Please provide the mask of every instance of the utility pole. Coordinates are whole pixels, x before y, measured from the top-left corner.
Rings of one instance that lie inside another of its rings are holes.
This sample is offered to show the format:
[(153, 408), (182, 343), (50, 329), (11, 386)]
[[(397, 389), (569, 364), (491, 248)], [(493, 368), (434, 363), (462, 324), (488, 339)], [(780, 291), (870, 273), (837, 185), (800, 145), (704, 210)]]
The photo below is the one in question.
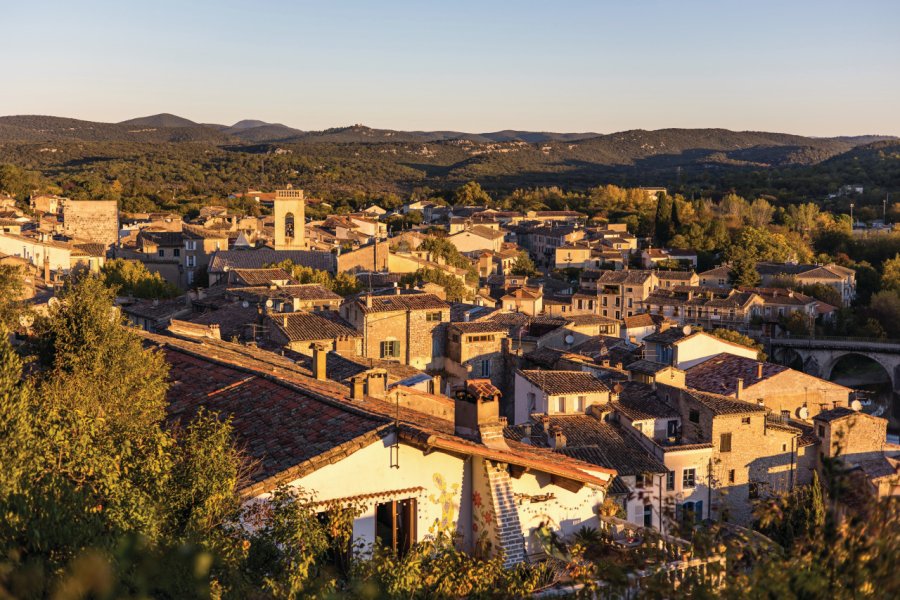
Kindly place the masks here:
[(855, 223), (853, 219), (853, 213), (854, 203), (850, 203), (850, 208), (851, 228), (851, 234), (853, 230), (854, 229)]

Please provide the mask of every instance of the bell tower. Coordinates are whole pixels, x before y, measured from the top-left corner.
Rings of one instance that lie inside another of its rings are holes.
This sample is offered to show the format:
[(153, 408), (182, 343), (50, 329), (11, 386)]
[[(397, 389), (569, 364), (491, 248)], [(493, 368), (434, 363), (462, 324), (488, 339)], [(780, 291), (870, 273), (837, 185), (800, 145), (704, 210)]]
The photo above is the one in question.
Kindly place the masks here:
[(305, 200), (303, 190), (293, 188), (289, 185), (286, 189), (276, 190), (274, 202), (275, 240), (274, 246), (275, 250), (297, 250), (306, 248), (305, 237)]

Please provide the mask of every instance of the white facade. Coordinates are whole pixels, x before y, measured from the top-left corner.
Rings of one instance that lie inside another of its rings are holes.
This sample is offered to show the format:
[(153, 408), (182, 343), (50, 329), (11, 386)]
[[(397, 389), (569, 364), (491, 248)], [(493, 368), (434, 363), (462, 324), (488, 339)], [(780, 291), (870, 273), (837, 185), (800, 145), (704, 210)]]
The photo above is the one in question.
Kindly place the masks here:
[(704, 332), (698, 332), (676, 341), (673, 345), (674, 349), (673, 366), (685, 370), (719, 354), (726, 353), (756, 360), (758, 353), (756, 349), (730, 342)]
[(609, 400), (609, 391), (586, 392), (566, 394), (548, 394), (539, 386), (534, 384), (521, 374), (517, 372), (515, 377), (514, 416), (514, 424), (520, 424), (528, 422), (532, 413), (539, 413), (551, 415), (585, 413), (588, 408), (595, 404), (606, 404)]

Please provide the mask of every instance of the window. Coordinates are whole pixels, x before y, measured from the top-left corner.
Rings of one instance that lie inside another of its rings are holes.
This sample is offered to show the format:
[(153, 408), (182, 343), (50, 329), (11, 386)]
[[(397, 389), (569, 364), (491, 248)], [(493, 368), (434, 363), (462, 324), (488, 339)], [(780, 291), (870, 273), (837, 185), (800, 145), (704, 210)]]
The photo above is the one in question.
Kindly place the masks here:
[(824, 425), (818, 425), (817, 432), (818, 437), (820, 438), (824, 438), (825, 436), (825, 429)]
[(720, 436), (720, 447), (719, 449), (721, 453), (726, 453), (731, 452), (732, 440), (732, 433), (721, 433)]
[(172, 252), (174, 257), (180, 257), (180, 248), (174, 248)]
[(668, 471), (666, 475), (666, 490), (671, 491), (675, 489), (675, 471)]
[(759, 482), (749, 482), (749, 499), (759, 499)]
[(536, 395), (532, 392), (528, 392), (527, 395), (528, 404), (529, 408), (529, 412), (534, 412), (536, 409)]
[(642, 473), (638, 473), (635, 477), (635, 488), (641, 489), (647, 487), (650, 482), (647, 474)]
[(196, 240), (188, 240), (186, 241), (185, 242), (185, 246), (186, 250), (193, 251), (195, 251), (197, 247), (197, 243)]
[(483, 378), (490, 378), (491, 374), (491, 361), (488, 359), (480, 361), (480, 376)]
[(388, 502), (376, 505), (376, 536), (383, 547), (394, 550), (398, 555), (404, 556), (416, 541), (417, 508), (415, 499), (411, 498), (403, 500)]
[(781, 410), (780, 412), (782, 420), (786, 422), (790, 419), (790, 411), (788, 410)]
[(652, 504), (645, 504), (644, 506), (643, 519), (643, 523), (644, 527), (650, 528), (653, 524), (652, 515)]
[(194, 255), (190, 255), (186, 257), (186, 264), (188, 268), (196, 267), (196, 256)]
[(381, 358), (398, 358), (400, 355), (400, 346), (399, 341), (382, 341), (380, 344), (380, 354)]
[(677, 424), (678, 424), (677, 420), (669, 420), (667, 423), (667, 437), (672, 438), (677, 437)]
[(627, 307), (629, 308), (633, 308), (633, 300), (632, 298), (628, 298), (627, 301)]
[(159, 257), (163, 257), (165, 256), (165, 252), (164, 249), (159, 249), (158, 251), (158, 255)]
[(742, 418), (742, 424), (747, 425), (749, 425), (751, 422), (751, 417), (747, 416)]
[(586, 408), (586, 396), (578, 396), (575, 408), (577, 412), (584, 412)]
[(640, 432), (643, 432), (642, 426), (643, 424), (639, 422), (636, 422), (632, 424), (636, 430)]
[(696, 470), (692, 468), (690, 469), (683, 469), (683, 488), (694, 488), (696, 484)]
[(426, 322), (440, 322), (442, 319), (442, 314), (439, 310), (434, 312), (430, 312), (426, 313)]
[(285, 236), (287, 238), (293, 238), (294, 236), (295, 221), (293, 213), (287, 213), (284, 218)]
[(689, 412), (689, 418), (690, 422), (695, 423), (699, 423), (699, 410), (693, 409), (692, 408)]
[(566, 411), (566, 398), (561, 396), (557, 400), (557, 412), (561, 413), (565, 413)]
[(686, 523), (695, 522), (699, 522), (702, 520), (703, 504), (701, 500), (696, 502), (686, 502), (678, 507), (676, 518)]
[(735, 471), (736, 470), (732, 469), (728, 471), (728, 482), (731, 484), (735, 483)]

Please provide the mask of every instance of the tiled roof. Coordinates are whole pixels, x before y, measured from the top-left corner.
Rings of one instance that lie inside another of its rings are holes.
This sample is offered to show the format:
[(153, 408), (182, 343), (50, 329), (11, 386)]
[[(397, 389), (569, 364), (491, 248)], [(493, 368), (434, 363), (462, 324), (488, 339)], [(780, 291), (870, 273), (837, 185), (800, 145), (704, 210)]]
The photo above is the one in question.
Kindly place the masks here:
[(616, 401), (609, 405), (619, 411), (631, 420), (644, 420), (668, 418), (676, 418), (680, 416), (678, 410), (661, 399), (650, 385), (629, 381), (618, 384), (620, 390)]
[(451, 323), (449, 328), (465, 334), (476, 333), (484, 333), (497, 332), (508, 333), (508, 327), (504, 324), (488, 320), (488, 321), (461, 322)]
[(470, 320), (481, 319), (492, 313), (495, 309), (484, 307), (479, 305), (456, 302), (450, 303), (450, 318), (451, 322), (466, 322), (466, 315)]
[(243, 307), (241, 303), (234, 303), (187, 319), (192, 323), (204, 325), (219, 325), (221, 339), (229, 340), (242, 335), (250, 324), (256, 324), (258, 317), (257, 308), (253, 306)]
[(241, 268), (255, 269), (262, 268), (290, 259), (295, 265), (300, 265), (331, 272), (335, 269), (336, 260), (334, 255), (329, 252), (298, 250), (276, 250), (269, 248), (256, 248), (258, 249), (218, 251), (213, 254), (210, 261), (209, 269), (210, 273), (221, 273), (228, 269)]
[(184, 243), (184, 237), (181, 231), (155, 231), (144, 229), (139, 232), (139, 237), (150, 241), (159, 246), (172, 247), (181, 247)]
[(547, 394), (553, 395), (583, 393), (606, 392), (609, 388), (602, 382), (590, 373), (579, 371), (527, 370), (521, 370), (520, 373), (529, 381)]
[(381, 296), (371, 296), (371, 306), (368, 306), (364, 297), (358, 298), (356, 302), (361, 311), (367, 314), (374, 313), (413, 310), (436, 310), (449, 309), (449, 304), (434, 294), (422, 293), (415, 294), (396, 294)]
[(291, 275), (283, 269), (279, 268), (265, 268), (261, 269), (234, 269), (229, 272), (233, 282), (249, 286), (268, 285), (275, 281), (280, 281), (291, 280)]
[(600, 275), (597, 278), (597, 284), (611, 283), (618, 284), (634, 284), (638, 285), (643, 284), (654, 274), (650, 271), (644, 270), (628, 270), (610, 271), (600, 271)]
[(657, 324), (657, 320), (663, 320), (661, 319), (654, 319), (654, 316), (649, 313), (641, 313), (624, 317), (623, 322), (626, 329), (636, 328), (651, 327), (655, 326)]
[(648, 375), (654, 375), (658, 372), (665, 369), (670, 366), (664, 363), (643, 359), (627, 364), (626, 366), (626, 370)]
[(738, 400), (728, 396), (696, 390), (686, 389), (684, 393), (693, 398), (708, 408), (716, 415), (733, 414), (741, 414), (757, 412), (765, 412), (765, 407), (757, 404)]
[(618, 320), (611, 318), (593, 314), (583, 314), (579, 315), (574, 315), (565, 317), (568, 322), (576, 326), (603, 325), (618, 323)]
[[(737, 392), (737, 379), (743, 379), (744, 388), (748, 388), (753, 385), (788, 370), (788, 367), (767, 362), (761, 363), (755, 359), (747, 358), (727, 353), (720, 353), (686, 370), (686, 385), (691, 388), (719, 394), (731, 395)], [(760, 364), (762, 364), (762, 377), (758, 377)]]
[(295, 298), (304, 301), (316, 301), (320, 300), (341, 301), (342, 297), (334, 292), (318, 284), (289, 284), (272, 288), (267, 286), (253, 286), (234, 288), (229, 288), (228, 292), (240, 297), (255, 298)]
[(686, 335), (682, 329), (677, 327), (671, 327), (665, 330), (648, 335), (643, 338), (643, 342), (666, 344), (671, 344), (680, 339), (686, 336)]
[(183, 227), (182, 231), (185, 237), (194, 237), (204, 239), (227, 239), (228, 235), (227, 232), (222, 231), (205, 227), (185, 224)]
[(692, 271), (657, 271), (657, 277), (661, 280), (667, 280), (690, 281), (696, 274)]
[[(254, 348), (213, 340), (195, 341), (138, 332), (151, 345), (161, 348), (171, 366), (170, 375), (173, 384), (169, 390), (170, 416), (177, 420), (192, 416), (202, 406), (232, 417), (239, 444), (256, 464), (248, 486), (241, 490), (245, 496), (257, 495), (345, 457), (357, 449), (372, 443), (396, 425), (403, 442), (417, 447), (478, 456), (602, 487), (608, 486), (609, 481), (594, 474), (599, 468), (551, 451), (509, 440), (507, 449), (492, 448), (455, 435), (453, 421), (370, 397), (350, 401), (346, 386), (336, 382), (314, 380), (286, 358)], [(420, 393), (424, 396), (446, 402), (446, 397)]]
[(501, 392), (497, 387), (492, 384), (490, 379), (469, 379), (466, 383), (466, 388), (469, 393), (477, 398), (478, 397), (495, 397), (501, 394)]
[(107, 247), (106, 245), (101, 243), (86, 242), (84, 243), (79, 242), (73, 243), (73, 247), (77, 250), (86, 255), (96, 257), (100, 257), (105, 256)]
[(857, 413), (858, 412), (846, 407), (839, 406), (837, 407), (823, 411), (815, 415), (814, 420), (819, 420), (829, 422), (841, 419)]
[[(387, 373), (389, 386), (423, 374), (423, 372), (409, 365), (405, 365), (397, 361), (370, 358), (354, 355), (344, 355), (331, 351), (326, 356), (326, 372), (328, 379), (344, 383), (348, 382), (351, 378), (359, 374), (372, 369), (384, 369)], [(312, 357), (304, 355), (296, 357), (297, 365), (312, 375)]]
[(191, 306), (186, 303), (184, 296), (168, 300), (146, 300), (134, 303), (123, 308), (123, 312), (127, 314), (137, 316), (142, 318), (156, 320), (169, 318), (176, 314), (191, 310)]
[(726, 265), (722, 265), (700, 273), (699, 276), (705, 278), (722, 278), (727, 279), (730, 275), (730, 267)]
[(362, 334), (333, 311), (324, 311), (316, 312), (298, 311), (300, 312), (269, 314), (266, 322), (275, 328), (293, 342), (362, 337)]
[(541, 418), (532, 419), (530, 435), (526, 436), (527, 428), (521, 425), (506, 428), (505, 434), (509, 439), (522, 440), (527, 439), (534, 445), (549, 447), (547, 428), (559, 427), (566, 438), (566, 446), (558, 452), (568, 456), (603, 467), (616, 470), (620, 475), (636, 475), (640, 473), (663, 473), (667, 471), (666, 467), (646, 450), (637, 439), (622, 430), (621, 426), (587, 415), (563, 415), (547, 417), (546, 422)]

